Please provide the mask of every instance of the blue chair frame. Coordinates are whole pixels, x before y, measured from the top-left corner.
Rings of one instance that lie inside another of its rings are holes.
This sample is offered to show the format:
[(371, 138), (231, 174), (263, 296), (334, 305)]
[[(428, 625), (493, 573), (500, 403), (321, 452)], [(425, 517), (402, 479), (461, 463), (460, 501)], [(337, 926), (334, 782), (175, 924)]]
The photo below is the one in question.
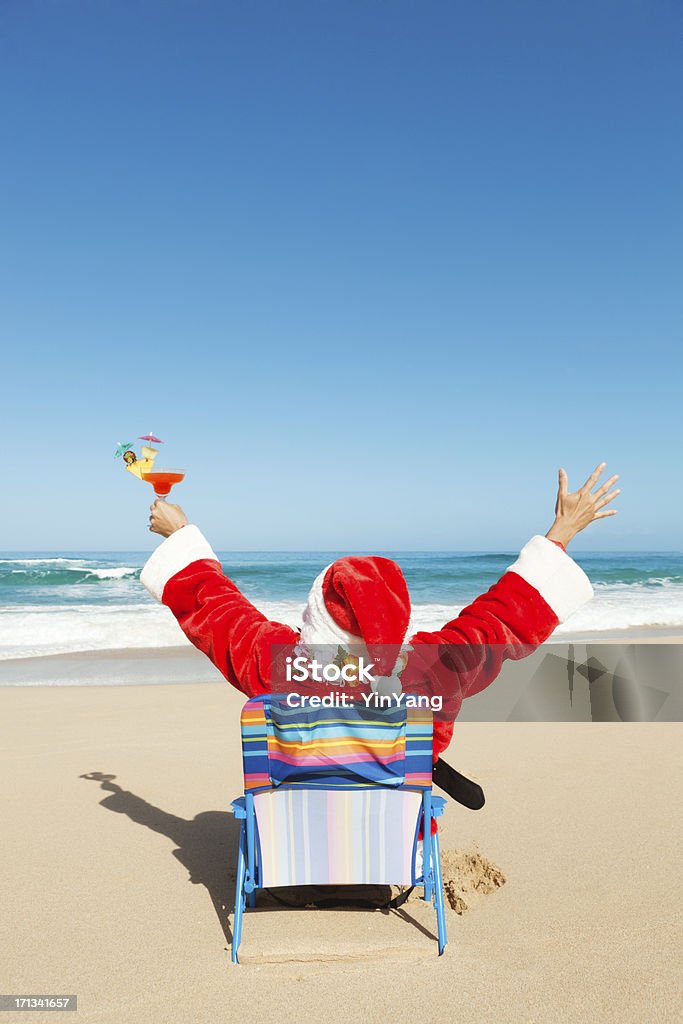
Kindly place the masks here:
[[(249, 792), (231, 802), (231, 809), (236, 819), (240, 820), (240, 828), (231, 957), (233, 963), (238, 964), (238, 952), (242, 936), (243, 916), (246, 909), (256, 907), (256, 892), (264, 887), (260, 876), (258, 852), (258, 828), (254, 805), (253, 793)], [(439, 833), (431, 834), (431, 821), (442, 816), (446, 802), (444, 798), (433, 795), (430, 788), (422, 790), (423, 863), (421, 876), (415, 879), (415, 884), (424, 887), (423, 898), (436, 908), (439, 956), (443, 954), (447, 942), (443, 885), (440, 851)]]

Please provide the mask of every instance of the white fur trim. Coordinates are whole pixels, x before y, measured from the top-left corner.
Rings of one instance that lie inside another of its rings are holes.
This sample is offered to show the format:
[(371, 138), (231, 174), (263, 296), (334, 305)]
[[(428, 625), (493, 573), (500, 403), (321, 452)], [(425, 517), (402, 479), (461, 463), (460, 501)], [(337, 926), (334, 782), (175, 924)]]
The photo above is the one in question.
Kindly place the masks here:
[(145, 564), (140, 577), (141, 582), (155, 599), (161, 602), (165, 585), (174, 576), (184, 568), (196, 561), (206, 559), (219, 560), (208, 542), (197, 527), (193, 525), (186, 525), (169, 536), (154, 552)]
[(306, 605), (303, 612), (301, 632), (301, 643), (312, 646), (326, 645), (345, 646), (354, 645), (354, 649), (362, 644), (362, 639), (339, 626), (329, 613), (325, 604), (323, 594), (323, 581), (330, 566), (328, 565), (316, 578), (309, 593)]
[(594, 593), (590, 581), (585, 573), (569, 555), (546, 537), (537, 534), (523, 547), (516, 562), (508, 567), (508, 571), (515, 572), (535, 588), (554, 612), (561, 623), (591, 599)]

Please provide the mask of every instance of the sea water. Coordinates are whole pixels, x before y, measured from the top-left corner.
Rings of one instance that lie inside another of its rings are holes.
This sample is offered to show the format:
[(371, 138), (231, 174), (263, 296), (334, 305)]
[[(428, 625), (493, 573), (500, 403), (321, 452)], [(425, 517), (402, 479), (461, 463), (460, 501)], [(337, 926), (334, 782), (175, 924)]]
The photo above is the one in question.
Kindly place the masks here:
[[(170, 611), (154, 602), (139, 582), (140, 572), (148, 555), (141, 552), (5, 552), (0, 555), (0, 660), (78, 651), (179, 646), (187, 643)], [(575, 556), (594, 584), (595, 598), (555, 632), (557, 636), (593, 631), (613, 632), (630, 628), (665, 627), (673, 633), (683, 632), (683, 553), (581, 553)], [(516, 558), (516, 552), (380, 552), (396, 559), (406, 575), (413, 603), (412, 629), (438, 629), (495, 582)], [(219, 552), (224, 571), (263, 613), (273, 619), (298, 627), (308, 589), (318, 572), (341, 554), (336, 552)]]

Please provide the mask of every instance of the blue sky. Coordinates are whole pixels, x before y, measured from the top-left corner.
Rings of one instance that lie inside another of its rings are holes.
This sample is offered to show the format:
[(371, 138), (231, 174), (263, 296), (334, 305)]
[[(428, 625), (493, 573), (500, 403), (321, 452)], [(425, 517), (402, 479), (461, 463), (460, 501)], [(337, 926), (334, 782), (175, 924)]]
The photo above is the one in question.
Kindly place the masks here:
[(683, 11), (678, 3), (635, 0), (575, 2), (308, 2), (5, 0), (0, 10), (0, 100), (3, 152), (0, 164), (0, 328), (3, 340), (1, 421), (5, 452), (1, 547), (13, 549), (141, 549), (156, 543), (146, 531), (149, 491), (111, 458), (116, 442), (152, 429), (168, 440), (163, 459), (188, 470), (177, 497), (218, 549), (513, 549), (551, 524), (558, 464), (578, 484), (602, 458), (623, 477), (619, 516), (590, 528), (575, 549), (681, 549), (682, 213)]

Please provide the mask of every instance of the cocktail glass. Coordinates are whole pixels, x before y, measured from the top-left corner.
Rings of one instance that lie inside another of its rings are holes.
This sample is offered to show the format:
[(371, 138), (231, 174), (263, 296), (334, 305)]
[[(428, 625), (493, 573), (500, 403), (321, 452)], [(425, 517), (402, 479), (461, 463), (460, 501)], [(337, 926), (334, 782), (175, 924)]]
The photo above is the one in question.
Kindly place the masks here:
[(185, 472), (173, 469), (154, 469), (150, 471), (142, 473), (142, 479), (147, 482), (151, 483), (158, 498), (165, 500), (168, 496), (174, 484), (181, 482), (185, 476)]

